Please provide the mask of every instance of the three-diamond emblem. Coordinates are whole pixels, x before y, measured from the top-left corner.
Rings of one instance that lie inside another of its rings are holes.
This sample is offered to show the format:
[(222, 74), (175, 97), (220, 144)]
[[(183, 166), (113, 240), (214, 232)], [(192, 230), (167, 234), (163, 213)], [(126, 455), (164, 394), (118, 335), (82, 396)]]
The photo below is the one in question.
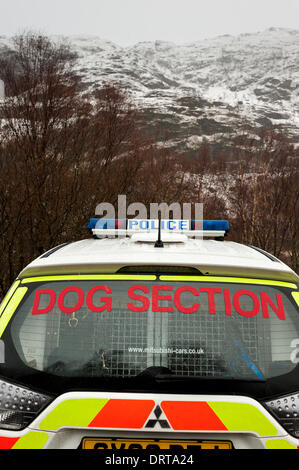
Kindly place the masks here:
[(170, 428), (169, 422), (168, 421), (165, 415), (159, 405), (157, 405), (154, 409), (149, 418), (145, 426), (145, 428), (149, 428), (154, 429), (152, 428), (166, 429)]

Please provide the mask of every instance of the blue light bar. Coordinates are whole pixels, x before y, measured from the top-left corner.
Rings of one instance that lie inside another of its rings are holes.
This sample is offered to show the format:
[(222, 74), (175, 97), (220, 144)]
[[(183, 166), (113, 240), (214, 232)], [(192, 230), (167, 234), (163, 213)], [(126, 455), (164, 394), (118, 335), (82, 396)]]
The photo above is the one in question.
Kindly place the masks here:
[[(227, 220), (191, 220), (191, 224), (190, 229), (192, 231), (200, 230), (209, 232), (220, 231), (226, 233), (228, 233), (230, 230), (229, 224)], [(127, 219), (115, 219), (95, 218), (89, 219), (88, 228), (91, 231), (97, 229), (103, 230), (107, 229), (126, 230), (127, 228)]]
[(89, 220), (88, 226), (88, 230), (99, 229), (124, 229), (125, 231), (127, 224), (127, 219), (105, 219), (103, 218), (99, 219), (97, 218), (93, 218)]
[(230, 229), (229, 224), (227, 220), (192, 220), (191, 223), (191, 230), (215, 231), (223, 231), (226, 233), (230, 231)]

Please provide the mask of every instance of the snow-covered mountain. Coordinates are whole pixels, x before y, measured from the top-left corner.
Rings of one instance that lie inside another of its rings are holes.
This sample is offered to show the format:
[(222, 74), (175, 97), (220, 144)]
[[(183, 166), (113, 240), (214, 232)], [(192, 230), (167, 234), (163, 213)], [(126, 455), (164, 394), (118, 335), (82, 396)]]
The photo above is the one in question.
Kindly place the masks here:
[[(77, 69), (89, 89), (102, 83), (111, 81), (120, 83), (131, 90), (135, 101), (142, 107), (146, 119), (155, 129), (169, 132), (169, 145), (177, 145), (183, 142), (186, 147), (195, 148), (205, 138), (217, 137), (231, 139), (236, 132), (245, 125), (249, 125), (253, 133), (261, 126), (281, 126), (293, 142), (299, 143), (299, 30), (271, 28), (263, 32), (233, 36), (227, 35), (183, 45), (160, 41), (139, 43), (129, 47), (122, 47), (97, 37), (81, 36), (74, 36), (66, 38), (79, 55)], [(4, 39), (0, 37), (0, 46)]]

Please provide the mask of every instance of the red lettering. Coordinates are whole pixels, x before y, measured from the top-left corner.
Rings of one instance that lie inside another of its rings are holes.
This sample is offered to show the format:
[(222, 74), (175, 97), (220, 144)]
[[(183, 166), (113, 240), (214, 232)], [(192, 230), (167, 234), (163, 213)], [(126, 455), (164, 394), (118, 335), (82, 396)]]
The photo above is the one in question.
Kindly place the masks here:
[(228, 289), (223, 289), (224, 296), (225, 308), (225, 313), (226, 315), (230, 315), (232, 314), (231, 309), (230, 290)]
[(177, 309), (182, 312), (186, 314), (190, 314), (195, 312), (196, 311), (197, 311), (200, 306), (200, 304), (198, 303), (192, 305), (194, 306), (190, 307), (183, 307), (180, 300), (181, 294), (184, 292), (190, 292), (194, 295), (199, 295), (199, 293), (197, 289), (193, 287), (189, 286), (184, 286), (179, 288), (175, 291), (174, 298), (174, 302)]
[[(50, 312), (53, 308), (55, 304), (56, 300), (56, 296), (55, 292), (51, 289), (41, 289), (36, 291), (35, 297), (32, 310), (32, 315), (45, 314)], [(46, 294), (50, 296), (49, 306), (41, 309), (37, 308), (39, 307), (40, 298), (42, 294)]]
[[(70, 286), (72, 287), (65, 288), (60, 294), (58, 298), (58, 307), (62, 313), (72, 313), (78, 311), (82, 306), (84, 302), (84, 293), (82, 289), (76, 286)], [(76, 305), (72, 307), (67, 307), (64, 305), (64, 301), (65, 295), (70, 292), (74, 292), (78, 294), (78, 300)]]
[(265, 318), (269, 318), (269, 314), (268, 305), (268, 303), (274, 312), (275, 312), (279, 319), (284, 320), (285, 320), (285, 313), (282, 296), (281, 294), (276, 294), (277, 306), (276, 306), (270, 298), (267, 293), (263, 292), (260, 293), (263, 316)]
[(98, 307), (95, 306), (93, 302), (93, 297), (96, 292), (100, 290), (111, 294), (112, 292), (111, 288), (107, 286), (103, 285), (98, 285), (100, 286), (95, 286), (88, 291), (86, 298), (86, 304), (88, 309), (93, 312), (98, 312), (96, 313), (102, 312), (106, 310), (111, 313), (112, 298), (110, 297), (100, 297), (100, 302), (106, 302), (102, 305)]
[(161, 306), (159, 305), (159, 301), (164, 301), (162, 300), (168, 301), (173, 299), (170, 295), (161, 295), (160, 296), (159, 291), (171, 291), (173, 290), (173, 286), (153, 286), (152, 291), (152, 311), (155, 312), (173, 312), (173, 307), (167, 306)]
[[(134, 312), (144, 312), (149, 310), (152, 305), (152, 312), (166, 312), (173, 313), (174, 307), (168, 304), (164, 305), (159, 303), (173, 301), (177, 310), (185, 314), (192, 314), (200, 309), (200, 303), (195, 299), (186, 306), (182, 305), (182, 295), (185, 293), (199, 297), (201, 293), (208, 293), (209, 314), (215, 315), (215, 294), (219, 294), (223, 292), (225, 311), (225, 315), (232, 316), (232, 305), (237, 313), (245, 317), (254, 317), (262, 310), (263, 318), (269, 318), (269, 309), (270, 307), (280, 320), (285, 320), (285, 312), (282, 294), (276, 294), (276, 301), (271, 299), (266, 292), (260, 292), (260, 296), (249, 290), (240, 290), (236, 291), (231, 300), (231, 293), (229, 288), (222, 288), (200, 287), (200, 289), (190, 286), (185, 286), (178, 287), (172, 295), (174, 288), (170, 285), (154, 285), (151, 292), (149, 287), (140, 284), (131, 286), (128, 290), (128, 298), (141, 303), (136, 305), (132, 302), (127, 302), (128, 309)], [(98, 313), (105, 311), (111, 312), (112, 306), (112, 296), (101, 296), (101, 293), (113, 294), (111, 288), (105, 285), (96, 285), (89, 290), (86, 294), (86, 305), (89, 310), (93, 312)], [(75, 286), (71, 286), (62, 290), (58, 297), (57, 304), (60, 311), (64, 313), (72, 313), (77, 311), (84, 305), (85, 294), (82, 288)], [(37, 315), (49, 313), (54, 308), (56, 301), (56, 294), (54, 290), (50, 289), (40, 289), (36, 291), (32, 309), (32, 315)], [(77, 294), (77, 302), (73, 307), (65, 305), (65, 296), (69, 293)], [(41, 296), (48, 296), (50, 300), (43, 301), (43, 305), (47, 304), (47, 306), (40, 306), (41, 300)], [(97, 294), (98, 303), (102, 305), (95, 305), (93, 297)], [(244, 310), (242, 306), (248, 302), (250, 310)], [(248, 298), (241, 301), (241, 296), (247, 296)], [(138, 290), (147, 295), (137, 294)], [(152, 299), (148, 298), (150, 293), (152, 294)], [(251, 302), (253, 305), (251, 309)]]
[(128, 297), (134, 300), (137, 300), (143, 303), (143, 305), (139, 307), (136, 307), (133, 303), (129, 302), (128, 301), (127, 306), (130, 311), (139, 312), (143, 312), (148, 310), (150, 305), (150, 300), (146, 297), (135, 293), (134, 291), (138, 289), (143, 291), (143, 292), (148, 294), (149, 292), (149, 288), (144, 285), (133, 285), (135, 286), (131, 286), (128, 290)]
[(200, 290), (200, 292), (204, 292), (208, 293), (209, 312), (209, 314), (215, 314), (215, 301), (214, 294), (217, 293), (221, 293), (223, 289), (219, 288), (208, 288), (201, 287)]
[[(247, 317), (252, 317), (258, 314), (260, 309), (260, 305), (259, 300), (256, 294), (255, 295), (252, 291), (244, 290), (239, 290), (234, 294), (233, 299), (233, 304), (236, 311), (241, 315)], [(239, 304), (239, 300), (242, 295), (246, 295), (252, 299), (254, 304), (253, 309), (249, 311), (246, 311), (241, 308)]]

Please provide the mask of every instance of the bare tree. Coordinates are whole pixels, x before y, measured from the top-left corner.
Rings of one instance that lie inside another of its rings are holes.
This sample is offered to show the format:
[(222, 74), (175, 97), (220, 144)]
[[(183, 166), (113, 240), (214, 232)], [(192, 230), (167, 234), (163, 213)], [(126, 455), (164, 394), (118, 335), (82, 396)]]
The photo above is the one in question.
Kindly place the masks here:
[(261, 134), (260, 140), (253, 139), (244, 141), (238, 153), (238, 160), (234, 170), (229, 170), (234, 177), (234, 181), (231, 186), (229, 199), (234, 218), (235, 236), (241, 242), (257, 246), (289, 262), (294, 269), (298, 269), (298, 242), (296, 236), (298, 232), (298, 196), (299, 192), (298, 181), (298, 158), (295, 158), (294, 149), (282, 135), (271, 131)]
[[(1, 159), (0, 192), (0, 200), (3, 208), (1, 214), (10, 230), (10, 237), (0, 234), (5, 237), (6, 251), (11, 259), (17, 257), (19, 247), (24, 262), (39, 254), (61, 238), (79, 194), (82, 181), (78, 176), (78, 169), (81, 158), (78, 142), (83, 135), (78, 132), (78, 122), (88, 110), (80, 95), (80, 82), (72, 70), (73, 55), (66, 46), (53, 43), (45, 37), (29, 34), (15, 38), (13, 52), (7, 57), (2, 57), (0, 63), (1, 76), (6, 85), (6, 100), (0, 104), (1, 127), (0, 132), (0, 155)], [(9, 281), (11, 282), (19, 263), (14, 262), (15, 266), (10, 269)]]

